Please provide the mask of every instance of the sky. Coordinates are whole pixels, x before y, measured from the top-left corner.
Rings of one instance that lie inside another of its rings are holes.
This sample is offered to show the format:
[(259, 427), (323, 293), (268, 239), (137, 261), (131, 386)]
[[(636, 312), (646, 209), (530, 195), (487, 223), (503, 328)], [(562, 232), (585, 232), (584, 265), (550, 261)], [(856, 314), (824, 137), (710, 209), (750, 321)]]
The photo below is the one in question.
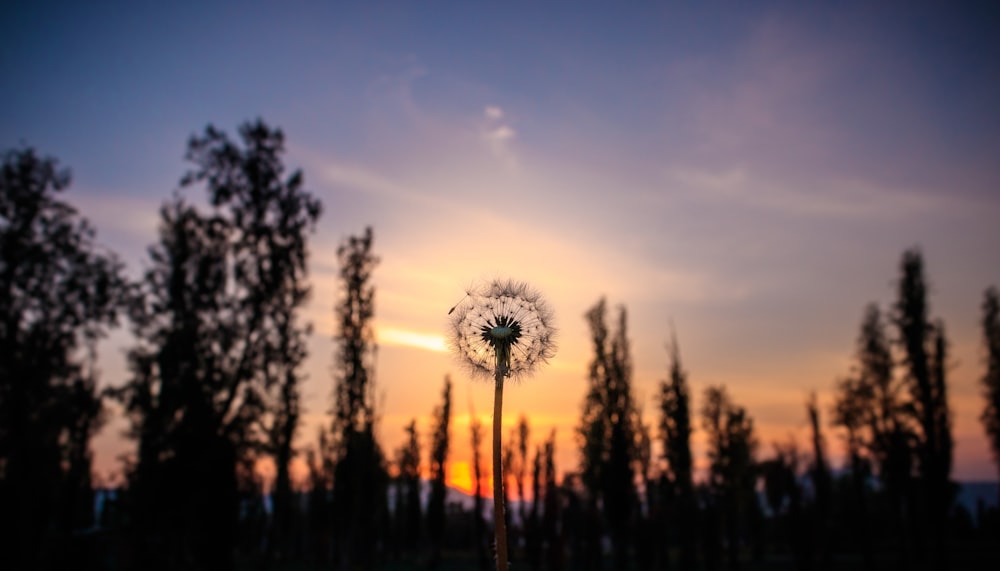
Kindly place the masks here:
[[(13, 2), (0, 6), (0, 149), (30, 145), (72, 170), (73, 184), (65, 198), (96, 226), (101, 245), (118, 254), (136, 278), (149, 265), (146, 248), (156, 240), (157, 209), (179, 186), (186, 140), (210, 123), (234, 135), (240, 123), (260, 117), (287, 135), (286, 165), (305, 175), (306, 187), (323, 201), (324, 213), (310, 242), (311, 299), (303, 314), (314, 324), (303, 392), (307, 412), (297, 445), (310, 447), (331, 406), (338, 244), (372, 226), (380, 263), (375, 273), (380, 438), (389, 455), (404, 441), (403, 425), (415, 417), (426, 444), (446, 374), (454, 380), (452, 482), (467, 483), (470, 414), (491, 422), (491, 384), (470, 380), (445, 349), (448, 311), (472, 281), (509, 276), (539, 289), (556, 312), (559, 350), (547, 368), (505, 391), (504, 427), (528, 414), (536, 444), (556, 429), (559, 471), (574, 471), (580, 456), (573, 436), (585, 393), (590, 346), (583, 314), (602, 297), (628, 311), (636, 394), (653, 424), (657, 387), (668, 371), (666, 344), (675, 330), (697, 410), (705, 387), (722, 383), (755, 420), (764, 458), (774, 442), (807, 436), (805, 400), (815, 390), (828, 421), (834, 382), (850, 371), (857, 332), (867, 303), (892, 304), (902, 252), (919, 246), (925, 258), (932, 316), (944, 320), (951, 345), (950, 396), (956, 442), (954, 476), (961, 480), (995, 479), (996, 471), (978, 417), (983, 405), (977, 384), (984, 371), (979, 320), (983, 290), (1000, 282), (1000, 10), (991, 2), (745, 2), (571, 3), (367, 2)], [(120, 469), (117, 456), (131, 449), (115, 410), (94, 444), (96, 470), (106, 477)], [(127, 379), (123, 354), (132, 341), (128, 329), (117, 329), (101, 345), (102, 384), (115, 387)], [(842, 437), (830, 427), (826, 438), (837, 459)], [(694, 435), (698, 465), (705, 466), (701, 429)]]

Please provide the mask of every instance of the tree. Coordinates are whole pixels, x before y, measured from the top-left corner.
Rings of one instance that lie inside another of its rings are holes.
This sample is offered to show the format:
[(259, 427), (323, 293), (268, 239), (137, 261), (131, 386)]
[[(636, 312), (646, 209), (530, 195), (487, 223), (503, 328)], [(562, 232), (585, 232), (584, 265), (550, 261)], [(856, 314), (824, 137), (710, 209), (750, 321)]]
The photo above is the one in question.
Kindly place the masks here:
[(53, 528), (63, 535), (76, 527), (89, 526), (91, 456), (88, 441), (102, 423), (102, 406), (96, 392), (95, 345), (108, 326), (116, 324), (119, 304), (127, 289), (118, 260), (95, 244), (95, 229), (58, 195), (70, 186), (70, 172), (60, 169), (55, 159), (39, 157), (32, 148), (6, 151), (0, 171), (0, 512), (4, 513), (1, 534), (11, 546), (0, 551), (0, 562), (15, 568), (43, 566), (57, 556), (52, 550), (41, 550), (43, 538)]
[(589, 372), (589, 387), (584, 406), (582, 424), (579, 430), (583, 441), (583, 456), (582, 477), (584, 485), (589, 492), (592, 510), (602, 504), (611, 537), (616, 566), (621, 569), (626, 567), (631, 534), (629, 527), (636, 504), (633, 466), (637, 429), (636, 422), (637, 416), (631, 388), (631, 359), (627, 334), (627, 315), (624, 307), (619, 309), (616, 331), (609, 332), (606, 322), (606, 301), (602, 298), (585, 316), (590, 327), (594, 353)]
[(909, 406), (905, 396), (905, 381), (894, 375), (894, 363), (882, 313), (876, 304), (870, 304), (865, 311), (855, 348), (855, 363), (851, 375), (838, 382), (833, 421), (846, 430), (857, 518), (855, 529), (869, 563), (873, 555), (869, 530), (871, 515), (867, 501), (868, 490), (865, 481), (869, 466), (873, 465), (883, 485), (890, 512), (887, 527), (897, 543), (896, 550), (903, 565), (909, 562), (909, 537), (907, 513), (912, 510), (911, 501), (912, 444), (915, 438)]
[(445, 525), (446, 481), (446, 466), (449, 450), (452, 383), (450, 377), (446, 376), (442, 396), (442, 404), (434, 411), (435, 425), (432, 439), (430, 459), (430, 470), (431, 488), (427, 516), (431, 550), (430, 569), (436, 569), (440, 562), (440, 556), (444, 538)]
[(696, 553), (697, 506), (694, 491), (692, 472), (693, 465), (690, 444), (692, 434), (687, 374), (681, 363), (679, 344), (673, 335), (669, 347), (670, 362), (668, 379), (660, 383), (659, 392), (660, 422), (659, 428), (666, 465), (667, 491), (664, 495), (669, 497), (671, 505), (676, 506), (678, 539), (680, 547), (680, 566), (684, 569), (694, 568)]
[[(140, 449), (134, 480), (137, 519), (148, 540), (162, 541), (164, 532), (174, 536), (178, 554), (191, 553), (194, 560), (177, 562), (232, 569), (238, 502), (237, 467), (250, 465), (261, 450), (273, 453), (278, 461), (279, 486), (288, 486), (287, 463), (298, 417), (297, 386), (308, 328), (297, 323), (298, 312), (308, 297), (306, 278), (307, 238), (320, 214), (321, 204), (304, 189), (300, 171), (284, 176), (284, 133), (257, 120), (239, 127), (239, 144), (212, 126), (189, 140), (186, 158), (195, 167), (180, 180), (183, 188), (204, 184), (211, 212), (203, 214), (178, 195), (161, 209), (160, 243), (150, 249), (152, 267), (145, 273), (141, 292), (130, 311), (138, 344), (129, 352), (130, 382), (117, 394), (125, 402)], [(288, 492), (278, 491), (276, 508), (283, 526), (287, 520)], [(165, 565), (162, 555), (147, 541), (148, 564)]]
[(407, 435), (406, 441), (396, 452), (396, 464), (399, 472), (398, 477), (396, 515), (402, 546), (407, 551), (411, 551), (419, 545), (422, 517), (420, 501), (420, 460), (421, 454), (415, 418), (404, 428)]
[(544, 445), (543, 467), (544, 483), (541, 487), (544, 499), (544, 513), (541, 524), (541, 533), (546, 546), (548, 569), (555, 571), (562, 569), (564, 565), (563, 541), (560, 532), (559, 522), (563, 520), (562, 515), (562, 500), (557, 483), (554, 457), (555, 453), (556, 430), (553, 429)]
[(795, 440), (791, 438), (787, 444), (774, 443), (774, 457), (760, 463), (758, 469), (763, 481), (764, 497), (779, 528), (789, 542), (796, 569), (812, 569), (814, 560), (814, 535), (809, 533), (803, 519), (802, 490), (797, 480), (800, 457)]
[(815, 506), (814, 531), (822, 569), (828, 569), (830, 565), (830, 520), (832, 505), (832, 481), (829, 467), (826, 460), (825, 441), (822, 432), (816, 393), (814, 392), (809, 395), (806, 405), (811, 431), (813, 451), (813, 463), (810, 469), (809, 475), (813, 485), (815, 496)]
[(739, 549), (742, 527), (749, 511), (753, 509), (754, 491), (756, 476), (754, 458), (757, 443), (753, 429), (753, 422), (744, 408), (731, 403), (724, 386), (709, 386), (705, 392), (705, 400), (702, 411), (703, 425), (708, 437), (710, 467), (709, 488), (721, 504), (726, 533), (727, 557), (731, 569), (739, 568)]
[(470, 430), (472, 453), (472, 466), (474, 485), (474, 493), (473, 516), (474, 520), (473, 533), (480, 569), (485, 570), (489, 569), (490, 563), (487, 546), (488, 541), (483, 511), (484, 506), (482, 485), (483, 475), (482, 462), (483, 424), (475, 415), (474, 411), (470, 411)]
[(986, 403), (980, 418), (984, 426), (999, 472), (1000, 470), (1000, 295), (995, 287), (990, 287), (985, 291), (982, 307), (983, 314), (982, 319), (983, 338), (986, 351), (986, 372), (981, 381), (984, 396)]
[(947, 345), (943, 324), (939, 321), (933, 325), (929, 319), (922, 256), (918, 249), (905, 251), (901, 263), (901, 276), (898, 286), (898, 298), (894, 307), (893, 320), (898, 332), (906, 370), (906, 380), (910, 395), (910, 405), (917, 429), (917, 466), (925, 502), (923, 522), (924, 532), (929, 535), (936, 567), (946, 566), (946, 535), (940, 528), (946, 524), (952, 496), (949, 479), (952, 460), (952, 445), (950, 414), (946, 393)]
[(513, 473), (518, 493), (519, 507), (518, 514), (520, 521), (521, 530), (523, 533), (527, 520), (527, 514), (526, 509), (527, 505), (525, 483), (529, 463), (530, 463), (528, 454), (529, 448), (530, 426), (526, 416), (521, 414), (512, 435), (516, 454), (511, 468)]
[(370, 567), (374, 564), (375, 550), (382, 526), (380, 521), (385, 513), (387, 475), (381, 450), (375, 438), (375, 385), (373, 376), (376, 348), (372, 324), (375, 290), (371, 282), (373, 271), (379, 260), (372, 252), (373, 232), (369, 226), (361, 236), (350, 236), (338, 249), (337, 254), (340, 265), (341, 293), (335, 312), (338, 321), (337, 348), (334, 364), (335, 385), (334, 415), (331, 432), (335, 444), (336, 466), (334, 479), (333, 510), (339, 563), (343, 569), (355, 566)]

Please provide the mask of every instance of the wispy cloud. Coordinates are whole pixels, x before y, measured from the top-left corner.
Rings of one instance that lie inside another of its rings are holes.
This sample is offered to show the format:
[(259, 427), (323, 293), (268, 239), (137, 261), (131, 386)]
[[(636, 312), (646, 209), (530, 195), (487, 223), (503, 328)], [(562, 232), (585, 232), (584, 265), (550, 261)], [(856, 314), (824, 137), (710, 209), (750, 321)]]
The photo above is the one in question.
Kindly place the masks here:
[(953, 208), (960, 203), (953, 198), (946, 198), (938, 194), (912, 188), (889, 188), (869, 181), (846, 178), (829, 180), (820, 177), (806, 181), (785, 180), (758, 175), (745, 167), (713, 169), (680, 167), (670, 167), (665, 172), (666, 183), (672, 188), (686, 192), (693, 199), (724, 204), (736, 208), (751, 208), (782, 213), (787, 215), (841, 219), (904, 219)]
[(397, 327), (379, 325), (376, 329), (376, 337), (379, 344), (412, 347), (440, 353), (447, 351), (447, 345), (443, 336), (437, 334), (423, 333)]
[(509, 168), (514, 169), (518, 168), (518, 161), (513, 149), (513, 143), (517, 136), (517, 132), (510, 125), (503, 110), (499, 106), (490, 105), (485, 107), (483, 114), (482, 136), (494, 156)]

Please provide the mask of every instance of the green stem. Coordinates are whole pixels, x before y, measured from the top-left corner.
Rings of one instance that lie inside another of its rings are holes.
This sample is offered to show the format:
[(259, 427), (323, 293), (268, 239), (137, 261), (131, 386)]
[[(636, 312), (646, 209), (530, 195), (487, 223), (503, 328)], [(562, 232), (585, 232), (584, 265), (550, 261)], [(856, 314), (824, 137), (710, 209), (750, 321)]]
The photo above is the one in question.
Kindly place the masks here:
[(496, 382), (493, 423), (493, 461), (494, 505), (496, 547), (497, 567), (498, 571), (507, 571), (507, 536), (506, 532), (501, 451), (502, 409), (502, 401), (504, 370), (497, 366), (495, 377)]

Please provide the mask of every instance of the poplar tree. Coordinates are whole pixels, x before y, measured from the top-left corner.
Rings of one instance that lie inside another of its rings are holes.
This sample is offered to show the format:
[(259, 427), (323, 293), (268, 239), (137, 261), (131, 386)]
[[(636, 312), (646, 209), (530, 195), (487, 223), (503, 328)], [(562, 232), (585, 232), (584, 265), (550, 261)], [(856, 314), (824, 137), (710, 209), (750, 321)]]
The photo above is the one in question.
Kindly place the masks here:
[(984, 426), (997, 467), (1000, 473), (1000, 295), (995, 287), (990, 287), (985, 291), (982, 306), (982, 324), (983, 338), (985, 349), (986, 371), (981, 381), (985, 403), (984, 409), (980, 418)]
[(946, 565), (947, 539), (942, 527), (946, 526), (952, 495), (950, 480), (953, 447), (950, 414), (947, 397), (947, 342), (942, 321), (932, 323), (929, 316), (923, 258), (919, 250), (914, 249), (904, 252), (900, 267), (901, 275), (898, 285), (898, 297), (894, 307), (893, 320), (898, 332), (910, 397), (910, 404), (917, 431), (917, 466), (924, 503), (923, 526), (934, 554), (934, 563), (938, 568)]
[(632, 392), (632, 365), (627, 330), (627, 314), (624, 307), (619, 308), (617, 322), (613, 332), (608, 329), (606, 303), (603, 298), (585, 314), (590, 329), (594, 355), (589, 372), (589, 386), (585, 401), (581, 426), (579, 430), (583, 445), (582, 480), (589, 494), (590, 510), (596, 510), (598, 505), (603, 505), (603, 515), (609, 529), (615, 563), (620, 569), (627, 565), (631, 533), (630, 524), (637, 505), (633, 465), (636, 456), (637, 414)]
[(88, 527), (92, 503), (90, 439), (102, 424), (103, 410), (96, 388), (95, 346), (108, 327), (116, 323), (127, 287), (119, 261), (97, 244), (93, 227), (61, 195), (70, 185), (70, 174), (53, 159), (39, 156), (32, 148), (4, 152), (0, 169), (0, 514), (0, 533), (9, 547), (0, 550), (0, 567), (29, 568), (46, 565), (59, 556), (59, 549), (42, 549), (45, 538), (54, 532), (63, 536), (75, 528)]
[(427, 513), (428, 529), (431, 548), (430, 568), (435, 569), (440, 564), (441, 552), (444, 540), (446, 517), (445, 509), (446, 505), (446, 465), (449, 451), (450, 435), (451, 400), (452, 385), (450, 377), (446, 376), (442, 393), (442, 403), (434, 412), (434, 427), (430, 455), (430, 471), (431, 487)]
[(375, 437), (376, 416), (374, 371), (376, 348), (373, 325), (375, 290), (372, 280), (374, 270), (379, 261), (372, 251), (373, 231), (369, 226), (361, 236), (349, 236), (337, 250), (340, 273), (340, 296), (334, 310), (337, 321), (336, 348), (334, 363), (334, 414), (331, 433), (335, 458), (333, 501), (334, 529), (337, 557), (341, 567), (373, 567), (386, 513), (386, 493), (388, 479), (382, 451)]
[[(246, 489), (253, 474), (239, 467), (252, 466), (261, 451), (270, 452), (279, 463), (275, 510), (282, 529), (286, 529), (289, 498), (287, 469), (298, 416), (298, 386), (308, 327), (299, 323), (298, 313), (310, 293), (306, 281), (307, 240), (321, 212), (320, 202), (304, 190), (301, 171), (286, 174), (283, 162), (284, 134), (259, 120), (240, 126), (238, 143), (212, 126), (190, 139), (185, 157), (193, 167), (181, 180), (182, 190), (203, 185), (209, 206), (206, 213), (177, 194), (161, 210), (160, 241), (150, 249), (151, 266), (142, 279), (141, 292), (129, 310), (138, 344), (129, 352), (130, 381), (117, 395), (125, 402), (139, 450), (133, 486), (137, 527), (145, 538), (143, 554), (148, 565), (192, 564), (222, 569), (232, 569), (240, 488)], [(160, 554), (164, 540), (175, 549), (176, 562)]]
[(695, 566), (696, 543), (695, 533), (698, 515), (693, 483), (692, 469), (693, 465), (690, 443), (692, 431), (687, 373), (682, 366), (679, 346), (676, 337), (672, 336), (668, 349), (670, 360), (668, 379), (660, 383), (659, 392), (660, 421), (659, 428), (666, 468), (667, 489), (665, 495), (668, 499), (668, 504), (676, 509), (676, 528), (680, 551), (680, 568), (689, 569)]
[(721, 506), (726, 537), (727, 559), (731, 569), (739, 568), (739, 548), (742, 541), (742, 531), (749, 511), (754, 508), (756, 471), (754, 456), (758, 444), (754, 433), (753, 422), (744, 408), (733, 404), (723, 386), (711, 386), (706, 389), (702, 411), (703, 423), (708, 439), (710, 467), (709, 488)]

